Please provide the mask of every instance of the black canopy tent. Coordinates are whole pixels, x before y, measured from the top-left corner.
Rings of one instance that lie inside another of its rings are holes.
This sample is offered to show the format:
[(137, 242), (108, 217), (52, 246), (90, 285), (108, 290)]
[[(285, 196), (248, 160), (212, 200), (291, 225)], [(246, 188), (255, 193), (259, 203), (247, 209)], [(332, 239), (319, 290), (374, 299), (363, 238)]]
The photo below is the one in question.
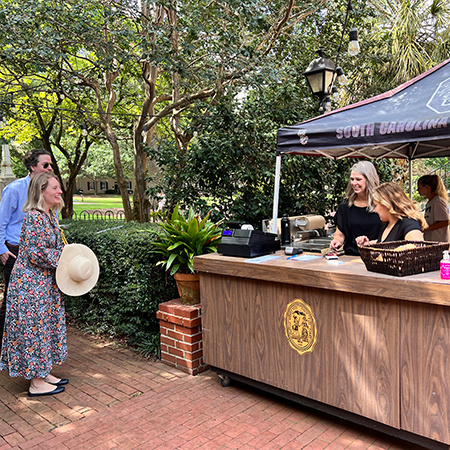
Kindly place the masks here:
[(278, 200), (281, 171), (281, 157), (283, 153), (301, 155), (328, 157), (335, 160), (348, 157), (361, 158), (400, 158), (409, 159), (411, 179), (411, 160), (419, 158), (450, 156), (450, 59), (392, 90), (371, 98), (322, 115), (296, 125), (284, 127), (277, 131), (277, 153), (272, 230), (275, 234), (278, 212)]

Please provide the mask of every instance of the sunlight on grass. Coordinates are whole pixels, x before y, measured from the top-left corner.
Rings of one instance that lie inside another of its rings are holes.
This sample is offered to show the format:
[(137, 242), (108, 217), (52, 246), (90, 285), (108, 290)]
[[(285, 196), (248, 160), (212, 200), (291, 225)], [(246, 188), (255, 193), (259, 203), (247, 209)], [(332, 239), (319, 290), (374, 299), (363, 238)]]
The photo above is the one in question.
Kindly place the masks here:
[(120, 196), (87, 196), (85, 195), (83, 199), (78, 195), (73, 196), (73, 202), (74, 212), (78, 214), (85, 210), (99, 210), (119, 208), (123, 209), (122, 200)]

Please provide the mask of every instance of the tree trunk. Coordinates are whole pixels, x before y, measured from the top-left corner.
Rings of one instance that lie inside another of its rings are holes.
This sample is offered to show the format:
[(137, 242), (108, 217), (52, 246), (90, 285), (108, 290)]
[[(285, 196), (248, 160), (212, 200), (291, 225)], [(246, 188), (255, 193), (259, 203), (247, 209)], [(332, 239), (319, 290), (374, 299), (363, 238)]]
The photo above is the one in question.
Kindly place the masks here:
[(73, 196), (75, 184), (75, 178), (69, 180), (68, 185), (66, 188), (64, 195), (64, 206), (61, 211), (61, 217), (64, 219), (68, 218), (72, 218), (74, 213), (73, 208)]
[(111, 124), (109, 124), (108, 129), (105, 134), (111, 146), (113, 152), (115, 173), (122, 200), (126, 220), (129, 221), (133, 220), (133, 215), (129, 198), (128, 189), (128, 185), (127, 181), (124, 176), (122, 163), (121, 161), (120, 150), (116, 135), (115, 134), (112, 129)]
[[(158, 74), (158, 69), (147, 62), (143, 60), (141, 63), (142, 67), (142, 76), (144, 81), (145, 99), (142, 105), (141, 113), (135, 122), (133, 131), (135, 182), (135, 189), (133, 197), (134, 216), (140, 223), (150, 221), (150, 203), (146, 192), (147, 188), (147, 168), (149, 159), (144, 150), (144, 142), (150, 145), (156, 124), (145, 130), (145, 125), (147, 116), (153, 117), (155, 113), (154, 107), (156, 96), (156, 82)], [(165, 15), (165, 10), (163, 6), (156, 7), (151, 15), (148, 6), (142, 1), (142, 12), (144, 18), (153, 17), (152, 25), (160, 24), (164, 21)], [(147, 19), (143, 19), (144, 33), (149, 33), (150, 42), (156, 42), (156, 37), (153, 32), (149, 32), (150, 27)]]
[(123, 165), (121, 159), (120, 149), (116, 133), (115, 134), (111, 116), (117, 97), (113, 84), (118, 75), (117, 71), (113, 72), (108, 70), (104, 75), (105, 77), (105, 86), (108, 93), (108, 98), (105, 112), (103, 111), (102, 104), (102, 96), (98, 85), (93, 83), (92, 84), (96, 93), (97, 101), (97, 108), (102, 121), (102, 130), (111, 146), (113, 152), (113, 156), (116, 179), (119, 188), (124, 210), (126, 220), (129, 221), (133, 220), (133, 216), (128, 191), (128, 185), (123, 172)]
[(143, 150), (143, 144), (142, 127), (138, 123), (134, 131), (134, 142), (135, 156), (134, 160), (135, 178), (135, 186), (133, 198), (134, 219), (141, 223), (149, 221), (150, 215), (150, 203), (146, 191), (147, 185), (146, 181), (147, 165), (148, 159)]

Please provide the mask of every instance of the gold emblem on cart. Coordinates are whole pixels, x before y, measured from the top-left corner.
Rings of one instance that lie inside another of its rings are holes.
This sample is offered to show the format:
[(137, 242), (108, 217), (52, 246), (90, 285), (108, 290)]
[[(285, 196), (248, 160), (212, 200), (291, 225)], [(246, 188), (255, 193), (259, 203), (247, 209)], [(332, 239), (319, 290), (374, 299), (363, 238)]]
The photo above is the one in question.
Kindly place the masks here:
[(285, 333), (291, 347), (301, 354), (312, 351), (316, 341), (317, 335), (316, 320), (310, 307), (302, 299), (296, 299), (287, 306), (284, 316)]

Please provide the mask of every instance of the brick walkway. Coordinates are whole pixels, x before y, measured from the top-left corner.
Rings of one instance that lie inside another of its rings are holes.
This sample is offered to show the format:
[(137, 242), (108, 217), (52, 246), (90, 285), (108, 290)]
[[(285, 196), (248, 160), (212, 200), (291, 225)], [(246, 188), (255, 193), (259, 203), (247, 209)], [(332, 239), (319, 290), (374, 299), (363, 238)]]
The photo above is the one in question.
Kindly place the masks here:
[(152, 449), (214, 449), (218, 448), (241, 449), (372, 449), (417, 449), (421, 448), (324, 415), (239, 384), (224, 388), (220, 385), (217, 375), (209, 371), (193, 377), (158, 362), (144, 359), (127, 349), (118, 347), (115, 343), (91, 336), (69, 327), (69, 357), (63, 366), (55, 368), (53, 374), (71, 378), (65, 392), (56, 396), (29, 398), (26, 394), (28, 382), (19, 378), (12, 379), (4, 372), (0, 372), (0, 449), (129, 449), (133, 448)]

